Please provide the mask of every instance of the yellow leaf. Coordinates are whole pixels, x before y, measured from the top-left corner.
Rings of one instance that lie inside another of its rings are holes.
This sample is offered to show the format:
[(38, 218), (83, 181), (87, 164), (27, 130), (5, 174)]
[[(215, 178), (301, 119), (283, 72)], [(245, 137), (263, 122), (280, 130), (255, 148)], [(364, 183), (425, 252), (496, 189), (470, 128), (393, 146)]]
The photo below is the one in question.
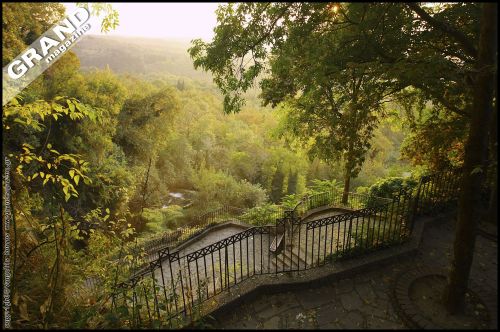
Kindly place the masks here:
[(22, 319), (29, 320), (29, 317), (27, 309), (27, 304), (24, 302), (20, 304), (19, 309), (20, 316)]
[(40, 311), (43, 316), (46, 313), (49, 302), (49, 298), (47, 298), (47, 299), (40, 307)]
[(41, 179), (42, 178), (46, 177), (45, 176), (45, 173), (44, 172), (40, 172)]
[(51, 169), (51, 163), (47, 163), (48, 170), (49, 169)]
[(80, 176), (79, 175), (75, 175), (77, 176), (74, 176), (74, 180), (76, 184), (77, 186), (79, 181)]
[(74, 173), (75, 173), (74, 169), (71, 169), (69, 172), (70, 177), (73, 178), (74, 177)]

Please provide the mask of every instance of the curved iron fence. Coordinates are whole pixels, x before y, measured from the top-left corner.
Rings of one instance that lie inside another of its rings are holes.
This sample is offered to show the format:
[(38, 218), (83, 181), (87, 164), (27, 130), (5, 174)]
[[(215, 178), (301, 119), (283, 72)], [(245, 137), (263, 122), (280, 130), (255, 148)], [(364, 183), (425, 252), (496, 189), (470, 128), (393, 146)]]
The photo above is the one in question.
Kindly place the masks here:
[(305, 213), (319, 207), (333, 207), (354, 210), (372, 206), (374, 206), (390, 202), (391, 199), (356, 193), (348, 192), (344, 200), (343, 192), (339, 190), (332, 190), (328, 192), (325, 192), (303, 197), (297, 204), (292, 211), (293, 211), (295, 217), (301, 218)]
[[(192, 252), (184, 253), (178, 251), (172, 252), (168, 247), (159, 250), (157, 259), (149, 263), (148, 267), (137, 273), (128, 281), (117, 286), (112, 305), (115, 311), (127, 312), (129, 327), (174, 327), (195, 315), (202, 305), (210, 305), (210, 299), (244, 281), (257, 276), (305, 270), (321, 266), (329, 262), (362, 255), (375, 250), (401, 244), (409, 239), (416, 216), (444, 209), (455, 205), (460, 189), (460, 173), (448, 172), (424, 177), (415, 192), (400, 191), (393, 199), (388, 199), (350, 193), (346, 199), (342, 199), (342, 193), (335, 191), (319, 194), (304, 198), (291, 211), (283, 211), (283, 217), (278, 219), (275, 225), (253, 227)], [(302, 217), (308, 212), (321, 206), (341, 207), (337, 214), (311, 220)], [(282, 246), (273, 250), (271, 243), (278, 235), (282, 237)]]
[(239, 217), (245, 212), (245, 209), (238, 208), (230, 206), (223, 206), (223, 207), (205, 213), (192, 219), (189, 224), (189, 227), (183, 227), (173, 231), (166, 232), (161, 237), (149, 241), (142, 245), (144, 251), (149, 254), (156, 252), (167, 247), (172, 248), (189, 239), (201, 233), (202, 231), (211, 226), (217, 224)]

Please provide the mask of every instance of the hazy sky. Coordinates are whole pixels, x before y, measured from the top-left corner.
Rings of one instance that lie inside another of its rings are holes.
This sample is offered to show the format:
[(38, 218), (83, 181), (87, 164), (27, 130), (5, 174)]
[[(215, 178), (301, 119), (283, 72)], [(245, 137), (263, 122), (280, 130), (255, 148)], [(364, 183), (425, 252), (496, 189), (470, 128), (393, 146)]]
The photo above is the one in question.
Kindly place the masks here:
[[(115, 30), (108, 33), (109, 35), (138, 36), (157, 38), (172, 38), (190, 40), (196, 38), (201, 38), (205, 40), (210, 40), (213, 35), (213, 29), (216, 23), (216, 17), (214, 12), (219, 3), (112, 3), (113, 8), (118, 9), (120, 25)], [(91, 34), (100, 34), (100, 21), (91, 20), (92, 29)], [(76, 8), (75, 3), (64, 3), (67, 9), (67, 14), (71, 14)]]

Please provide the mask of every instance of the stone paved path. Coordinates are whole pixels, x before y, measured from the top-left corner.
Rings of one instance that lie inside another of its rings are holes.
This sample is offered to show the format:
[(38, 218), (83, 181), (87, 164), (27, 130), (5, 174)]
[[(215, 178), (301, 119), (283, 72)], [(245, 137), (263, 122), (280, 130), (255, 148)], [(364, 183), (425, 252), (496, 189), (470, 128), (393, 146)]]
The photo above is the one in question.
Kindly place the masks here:
[[(447, 269), (452, 255), (452, 245), (454, 234), (454, 220), (449, 220), (445, 222), (430, 224), (425, 229), (421, 246), (417, 255), (411, 258), (406, 258), (381, 266), (377, 269), (357, 275), (353, 278), (344, 279), (325, 286), (261, 296), (238, 307), (233, 312), (214, 316), (213, 327), (226, 329), (285, 328), (327, 329), (356, 328), (383, 329), (405, 329), (405, 325), (397, 316), (389, 299), (389, 293), (394, 282), (400, 273), (415, 266), (427, 266)], [(497, 294), (497, 243), (478, 235), (476, 242), (476, 248), (471, 275), (474, 280)]]

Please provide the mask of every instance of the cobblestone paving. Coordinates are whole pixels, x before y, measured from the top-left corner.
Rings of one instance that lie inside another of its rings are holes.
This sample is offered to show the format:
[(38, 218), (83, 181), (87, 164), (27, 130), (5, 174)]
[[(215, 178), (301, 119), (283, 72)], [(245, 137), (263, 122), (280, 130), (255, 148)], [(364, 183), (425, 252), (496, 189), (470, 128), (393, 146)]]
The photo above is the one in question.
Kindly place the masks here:
[[(216, 315), (212, 326), (217, 328), (232, 329), (270, 329), (285, 328), (322, 329), (364, 328), (375, 329), (406, 329), (405, 325), (396, 314), (389, 299), (389, 294), (396, 278), (404, 271), (417, 266), (427, 266), (447, 269), (451, 260), (454, 231), (454, 220), (449, 220), (443, 223), (427, 225), (423, 235), (422, 244), (416, 256), (399, 260), (382, 266), (369, 272), (358, 274), (351, 278), (336, 281), (330, 285), (261, 296), (240, 306), (236, 307), (233, 312)], [(474, 280), (493, 292), (497, 293), (497, 243), (478, 235), (476, 242), (476, 248), (471, 275)]]

